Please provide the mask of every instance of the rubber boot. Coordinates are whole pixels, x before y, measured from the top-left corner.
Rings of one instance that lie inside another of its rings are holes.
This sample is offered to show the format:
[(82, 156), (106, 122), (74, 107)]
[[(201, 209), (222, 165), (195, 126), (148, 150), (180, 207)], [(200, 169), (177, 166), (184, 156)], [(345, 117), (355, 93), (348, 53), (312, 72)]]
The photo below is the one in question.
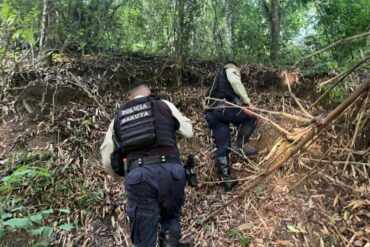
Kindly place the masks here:
[(250, 137), (255, 129), (255, 125), (248, 122), (248, 123), (243, 124), (240, 129), (235, 142), (232, 145), (232, 149), (233, 149), (237, 151), (241, 151), (246, 155), (253, 155), (258, 154), (258, 148), (250, 146), (251, 145), (245, 145), (248, 141)]
[(215, 159), (218, 170), (219, 173), (224, 186), (225, 192), (231, 191), (233, 187), (237, 184), (237, 181), (229, 181), (234, 179), (230, 174), (230, 166), (229, 161), (227, 156), (223, 156)]
[(188, 243), (180, 243), (179, 241), (181, 237), (181, 236), (178, 232), (167, 230), (165, 231), (160, 231), (159, 234), (159, 247), (188, 247), (192, 246)]

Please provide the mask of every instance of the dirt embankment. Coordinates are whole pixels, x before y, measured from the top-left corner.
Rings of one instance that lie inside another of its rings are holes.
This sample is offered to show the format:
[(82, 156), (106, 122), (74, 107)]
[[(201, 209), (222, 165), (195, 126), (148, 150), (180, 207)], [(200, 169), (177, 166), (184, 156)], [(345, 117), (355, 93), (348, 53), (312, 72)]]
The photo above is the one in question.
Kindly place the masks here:
[[(183, 158), (189, 153), (195, 153), (200, 188), (186, 188), (187, 198), (183, 211), (183, 238), (199, 246), (260, 246), (344, 246), (348, 245), (363, 246), (369, 241), (369, 164), (370, 157), (363, 134), (350, 145), (358, 121), (357, 133), (366, 133), (367, 125), (360, 128), (363, 123), (355, 112), (360, 112), (365, 101), (360, 101), (331, 128), (303, 153), (288, 161), (283, 168), (236, 202), (228, 206), (210, 222), (201, 222), (207, 215), (238, 193), (256, 176), (266, 169), (268, 156), (277, 155), (286, 148), (288, 143), (281, 132), (268, 121), (261, 119), (250, 143), (259, 146), (261, 153), (255, 157), (245, 157), (241, 154), (232, 153), (233, 173), (239, 180), (239, 187), (233, 193), (225, 194), (219, 184), (219, 180), (212, 159), (214, 155), (215, 146), (203, 117), (202, 101), (207, 88), (213, 80), (217, 65), (198, 62), (189, 63), (182, 72), (184, 81), (181, 88), (174, 88), (172, 83), (176, 74), (172, 62), (163, 58), (143, 57), (117, 58), (85, 58), (80, 59), (70, 58), (58, 61), (54, 67), (40, 71), (25, 71), (12, 77), (1, 108), (0, 138), (0, 159), (4, 160), (17, 152), (51, 152), (52, 159), (47, 168), (53, 172), (54, 183), (43, 188), (42, 192), (29, 193), (33, 187), (27, 184), (21, 189), (7, 194), (22, 196), (22, 205), (26, 207), (55, 208), (67, 208), (72, 211), (68, 216), (54, 215), (44, 223), (72, 222), (76, 228), (69, 232), (56, 229), (51, 241), (57, 246), (75, 245), (90, 246), (131, 246), (129, 229), (124, 207), (126, 203), (122, 187), (113, 183), (100, 168), (99, 146), (115, 110), (124, 98), (129, 77), (140, 77), (151, 79), (154, 92), (176, 104), (185, 115), (192, 119), (195, 137), (191, 140), (179, 139), (179, 145)], [(280, 113), (287, 113), (304, 117), (300, 108), (276, 77), (275, 69), (253, 65), (244, 65), (242, 71), (243, 81), (253, 101), (258, 108)], [(264, 114), (288, 132), (304, 130), (308, 125), (286, 118), (281, 114)], [(317, 95), (308, 85), (294, 85), (293, 92), (300, 98), (300, 102), (306, 109)], [(16, 167), (1, 165), (0, 177), (11, 174)], [(325, 104), (310, 111), (315, 116), (330, 111)], [(13, 236), (21, 239), (26, 234)], [(302, 79), (302, 83), (311, 83), (306, 79)], [(232, 126), (234, 135), (237, 129)]]

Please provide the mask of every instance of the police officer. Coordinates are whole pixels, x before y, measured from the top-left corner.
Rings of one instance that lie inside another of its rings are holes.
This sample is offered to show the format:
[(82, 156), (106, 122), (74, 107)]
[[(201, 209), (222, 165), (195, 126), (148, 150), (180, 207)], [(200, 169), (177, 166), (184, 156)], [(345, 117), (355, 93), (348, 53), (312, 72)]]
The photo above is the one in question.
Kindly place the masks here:
[[(122, 179), (121, 175), (125, 175), (124, 183), (128, 200), (126, 211), (130, 221), (131, 237), (135, 246), (142, 247), (156, 246), (158, 224), (160, 225), (159, 240), (159, 245), (164, 247), (187, 246), (178, 242), (181, 236), (180, 219), (180, 211), (185, 199), (184, 189), (186, 181), (186, 177), (184, 169), (180, 162), (175, 133), (177, 132), (188, 138), (192, 137), (192, 126), (190, 120), (181, 114), (177, 108), (170, 102), (151, 95), (150, 89), (146, 81), (138, 79), (130, 85), (129, 98), (118, 110), (114, 119), (110, 125), (101, 148), (101, 152), (104, 168), (108, 174), (118, 180)], [(114, 152), (120, 151), (120, 159), (128, 160), (117, 168)], [(124, 170), (127, 164), (127, 171)]]
[[(236, 185), (236, 181), (229, 181), (233, 179), (230, 173), (230, 164), (229, 157), (230, 147), (236, 151), (241, 151), (247, 155), (253, 155), (258, 153), (258, 149), (248, 145), (244, 145), (249, 139), (255, 129), (257, 122), (256, 116), (249, 112), (246, 112), (238, 108), (232, 108), (227, 102), (245, 106), (253, 107), (245, 89), (241, 81), (240, 71), (235, 62), (228, 62), (227, 63), (217, 76), (208, 91), (207, 96), (213, 98), (217, 98), (226, 102), (222, 102), (213, 100), (208, 100), (208, 107), (212, 109), (206, 110), (205, 115), (206, 120), (213, 134), (217, 148), (215, 162), (222, 180), (225, 191), (229, 191)], [(240, 127), (235, 141), (231, 146), (230, 127), (230, 122)]]

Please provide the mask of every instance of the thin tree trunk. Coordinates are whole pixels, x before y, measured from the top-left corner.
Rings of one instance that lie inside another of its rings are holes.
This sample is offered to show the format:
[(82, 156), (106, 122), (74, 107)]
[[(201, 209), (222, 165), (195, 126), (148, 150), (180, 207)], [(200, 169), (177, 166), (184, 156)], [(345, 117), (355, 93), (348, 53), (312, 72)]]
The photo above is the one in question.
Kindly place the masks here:
[(182, 84), (182, 78), (183, 58), (183, 39), (184, 19), (184, 0), (178, 0), (177, 3), (177, 11), (176, 32), (176, 42), (175, 46), (177, 74), (177, 85), (179, 88)]
[(230, 0), (225, 0), (225, 11), (226, 29), (226, 33), (227, 51), (227, 55), (229, 56), (233, 56), (233, 19)]
[(52, 54), (50, 53), (51, 45), (51, 39), (49, 31), (51, 30), (51, 26), (52, 18), (55, 18), (52, 14), (53, 11), (51, 9), (49, 0), (44, 0), (43, 3), (43, 8), (41, 24), (40, 31), (39, 52), (38, 56), (37, 67), (48, 67), (52, 65)]
[(280, 40), (280, 26), (281, 22), (280, 15), (280, 11), (279, 0), (272, 0), (271, 11), (271, 60), (273, 63), (277, 63), (279, 58)]
[(213, 33), (217, 59), (220, 60), (223, 58), (224, 59), (226, 59), (226, 55), (225, 53), (224, 46), (220, 30), (218, 27), (219, 23), (218, 18), (217, 8), (218, 4), (217, 0), (214, 1), (210, 1), (212, 2), (212, 7), (214, 11), (214, 12)]
[(44, 0), (43, 3), (43, 8), (41, 24), (40, 32), (39, 49), (40, 54), (42, 54), (43, 50), (46, 33), (46, 29), (47, 23), (46, 25), (47, 20), (48, 8), (48, 0)]

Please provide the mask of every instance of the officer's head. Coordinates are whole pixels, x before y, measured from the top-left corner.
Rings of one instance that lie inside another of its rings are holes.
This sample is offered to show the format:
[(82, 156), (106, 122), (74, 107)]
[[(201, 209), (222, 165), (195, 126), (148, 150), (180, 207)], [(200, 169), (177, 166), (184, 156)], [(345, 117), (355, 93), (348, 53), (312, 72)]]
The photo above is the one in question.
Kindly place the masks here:
[(129, 97), (130, 99), (134, 98), (138, 96), (149, 96), (151, 93), (150, 88), (147, 81), (146, 81), (142, 79), (135, 79), (129, 86)]

